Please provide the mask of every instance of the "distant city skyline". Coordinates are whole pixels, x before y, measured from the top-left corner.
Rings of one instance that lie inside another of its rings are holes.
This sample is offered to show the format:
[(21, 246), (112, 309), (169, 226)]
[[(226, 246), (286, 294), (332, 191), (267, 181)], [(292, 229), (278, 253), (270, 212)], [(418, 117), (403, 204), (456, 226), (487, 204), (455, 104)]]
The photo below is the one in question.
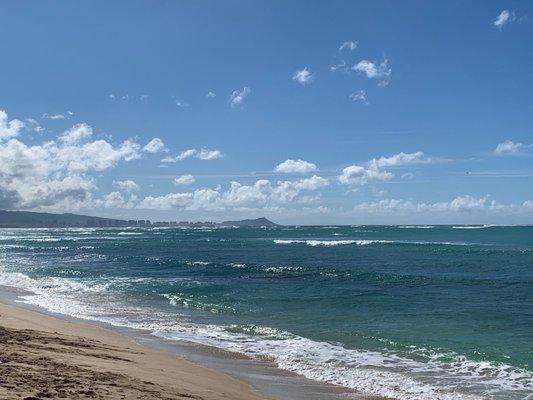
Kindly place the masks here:
[(3, 60), (0, 67), (0, 209), (88, 214), (121, 219), (177, 220), (226, 220), (265, 217), (282, 224), (423, 224), (468, 223), (533, 224), (533, 47), (532, 4), (523, 1), (423, 2), (278, 1), (262, 2), (225, 1), (169, 2), (134, 1), (28, 2), (0, 1)]

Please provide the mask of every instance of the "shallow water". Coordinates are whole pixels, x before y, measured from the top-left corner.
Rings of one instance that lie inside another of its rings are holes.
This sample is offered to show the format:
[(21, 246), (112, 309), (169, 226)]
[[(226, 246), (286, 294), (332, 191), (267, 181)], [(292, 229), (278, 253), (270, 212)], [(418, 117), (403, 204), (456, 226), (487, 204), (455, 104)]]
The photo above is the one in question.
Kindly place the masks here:
[(279, 367), (311, 378), (354, 388), (367, 393), (405, 399), (451, 399), (466, 398), (515, 399), (531, 398), (533, 346), (533, 227), (467, 226), (333, 226), (325, 227), (282, 227), (271, 229), (24, 229), (0, 230), (0, 283), (34, 291), (25, 301), (65, 314), (109, 322), (118, 325), (148, 329), (160, 337), (190, 340), (274, 361)]

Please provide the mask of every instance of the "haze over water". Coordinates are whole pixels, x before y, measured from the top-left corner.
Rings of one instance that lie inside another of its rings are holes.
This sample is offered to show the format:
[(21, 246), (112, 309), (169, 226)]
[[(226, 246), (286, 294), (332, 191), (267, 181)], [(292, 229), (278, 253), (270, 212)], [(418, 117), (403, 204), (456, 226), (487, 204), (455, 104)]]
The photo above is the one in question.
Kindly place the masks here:
[(532, 286), (533, 226), (289, 226), (270, 229), (241, 228), (237, 229), (5, 229), (0, 231), (0, 283), (34, 291), (23, 300), (55, 312), (137, 328), (144, 328), (163, 338), (190, 340), (273, 361), (278, 367), (309, 377), (371, 393), (403, 399), (522, 399), (531, 397), (533, 345)]

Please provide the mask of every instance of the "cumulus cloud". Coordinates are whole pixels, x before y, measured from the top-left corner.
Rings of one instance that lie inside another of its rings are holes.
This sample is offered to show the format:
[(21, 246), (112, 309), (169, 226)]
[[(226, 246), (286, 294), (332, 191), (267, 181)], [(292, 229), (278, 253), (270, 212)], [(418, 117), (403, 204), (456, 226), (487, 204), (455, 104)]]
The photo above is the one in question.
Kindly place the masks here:
[(230, 96), (229, 101), (230, 106), (234, 108), (235, 107), (242, 105), (247, 96), (251, 93), (251, 89), (249, 87), (245, 86), (242, 90), (234, 90)]
[(347, 185), (351, 185), (360, 186), (365, 184), (373, 180), (380, 180), (384, 181), (392, 179), (394, 175), (391, 173), (386, 171), (382, 171), (375, 167), (370, 165), (369, 169), (359, 165), (352, 165), (343, 169), (341, 175), (339, 175), (338, 180), (341, 184)]
[(358, 44), (356, 41), (344, 41), (339, 47), (338, 51), (341, 52), (346, 51), (351, 52), (355, 50), (357, 48)]
[(367, 60), (363, 60), (353, 66), (352, 69), (353, 70), (363, 74), (370, 79), (380, 79), (379, 86), (387, 86), (391, 78), (392, 70), (388, 64), (388, 60), (385, 60), (378, 64)]
[(223, 156), (222, 152), (219, 150), (212, 150), (204, 149), (204, 148), (196, 152), (195, 157), (201, 160), (213, 160), (222, 158)]
[(490, 200), (490, 196), (476, 197), (469, 195), (459, 196), (449, 201), (437, 202), (425, 202), (419, 203), (408, 200), (396, 199), (386, 199), (374, 202), (366, 202), (355, 205), (353, 210), (368, 213), (377, 213), (381, 214), (396, 213), (420, 213), (443, 212), (462, 213), (485, 212), (498, 212), (502, 211), (511, 212), (529, 211), (533, 210), (533, 202), (530, 200), (517, 204), (502, 204), (494, 200)]
[(72, 128), (71, 128), (58, 136), (59, 141), (63, 142), (67, 145), (71, 145), (79, 142), (86, 138), (92, 136), (93, 132), (91, 127), (84, 123), (74, 125)]
[(385, 199), (368, 202), (363, 202), (355, 205), (352, 210), (351, 215), (356, 216), (358, 220), (375, 221), (390, 223), (406, 223), (410, 224), (417, 223), (431, 224), (440, 223), (468, 224), (505, 223), (530, 223), (533, 210), (533, 200), (514, 203), (501, 203), (492, 199), (489, 195), (477, 197), (470, 195), (461, 195), (449, 200), (421, 202), (403, 199)]
[(140, 187), (137, 183), (132, 180), (125, 180), (123, 181), (113, 181), (113, 185), (118, 188), (127, 192), (131, 192), (136, 191), (140, 189)]
[(293, 75), (292, 79), (299, 83), (303, 85), (311, 83), (314, 80), (315, 76), (306, 68), (304, 68), (304, 69), (296, 71)]
[(158, 138), (153, 138), (152, 140), (143, 147), (143, 151), (150, 153), (157, 153), (165, 150), (165, 146), (162, 140)]
[(136, 195), (130, 195), (127, 200), (122, 193), (118, 192), (111, 192), (94, 201), (94, 207), (102, 208), (123, 209), (131, 209), (135, 207), (138, 202), (138, 199)]
[(516, 14), (512, 11), (505, 9), (499, 14), (493, 24), (495, 27), (501, 30), (507, 24), (516, 20)]
[(0, 110), (0, 142), (4, 140), (18, 136), (24, 127), (24, 123), (17, 119), (8, 120), (8, 114), (4, 110)]
[(206, 94), (206, 98), (214, 98), (216, 97), (216, 93), (215, 93), (211, 91), (210, 91)]
[(250, 186), (235, 181), (230, 183), (230, 187), (224, 191), (219, 187), (215, 189), (198, 189), (190, 192), (172, 193), (157, 197), (149, 196), (145, 198), (138, 204), (138, 208), (165, 210), (175, 209), (196, 210), (223, 210), (265, 207), (274, 207), (280, 204), (286, 204), (298, 199), (301, 193), (309, 193), (329, 185), (329, 180), (315, 175), (311, 177), (295, 181), (280, 181), (274, 185), (268, 180), (259, 180)]
[(346, 185), (361, 186), (373, 180), (378, 180), (385, 181), (393, 178), (395, 174), (382, 169), (386, 167), (395, 167), (418, 164), (425, 164), (435, 162), (432, 158), (425, 156), (423, 152), (407, 153), (402, 152), (388, 157), (384, 157), (374, 158), (365, 164), (365, 166), (357, 165), (352, 165), (344, 168), (338, 178), (339, 183)]
[(126, 140), (118, 145), (114, 145), (104, 140), (92, 140), (92, 128), (86, 124), (78, 124), (61, 134), (54, 140), (50, 140), (40, 144), (28, 145), (13, 137), (13, 129), (6, 137), (12, 138), (0, 144), (0, 208), (15, 209), (27, 209), (49, 207), (60, 209), (75, 209), (90, 204), (96, 185), (94, 174), (114, 167), (120, 162), (126, 162), (141, 158), (141, 145), (131, 140)]
[(522, 143), (508, 140), (501, 143), (500, 142), (492, 152), (496, 155), (516, 155), (529, 148), (533, 146), (529, 145), (525, 145)]
[(313, 172), (317, 170), (317, 168), (315, 164), (300, 159), (296, 160), (289, 159), (279, 164), (275, 167), (274, 171), (280, 173), (296, 173), (305, 174)]
[(406, 153), (402, 152), (393, 155), (389, 157), (381, 157), (373, 159), (368, 163), (378, 168), (385, 167), (391, 167), (408, 165), (419, 164), (427, 164), (435, 161), (431, 158), (425, 156), (423, 152), (420, 151), (412, 153)]
[(183, 185), (183, 186), (192, 184), (195, 182), (195, 178), (191, 175), (189, 174), (187, 175), (183, 175), (174, 179), (173, 181), (175, 185)]
[(197, 153), (197, 150), (195, 149), (190, 149), (182, 152), (176, 157), (176, 160), (183, 160), (188, 158), (195, 157)]

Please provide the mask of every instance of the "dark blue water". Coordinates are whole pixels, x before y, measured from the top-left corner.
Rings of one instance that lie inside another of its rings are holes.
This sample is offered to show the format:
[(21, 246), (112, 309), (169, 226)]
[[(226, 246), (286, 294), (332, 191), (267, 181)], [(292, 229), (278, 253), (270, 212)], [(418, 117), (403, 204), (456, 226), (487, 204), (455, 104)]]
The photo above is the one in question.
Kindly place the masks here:
[(281, 367), (315, 379), (355, 388), (368, 393), (403, 399), (450, 399), (467, 398), (522, 399), (531, 397), (533, 348), (533, 227), (465, 226), (336, 226), (328, 227), (282, 227), (271, 229), (108, 229), (0, 230), (0, 283), (26, 288), (36, 293), (24, 299), (57, 312), (149, 330), (164, 338), (191, 340), (271, 360)]

